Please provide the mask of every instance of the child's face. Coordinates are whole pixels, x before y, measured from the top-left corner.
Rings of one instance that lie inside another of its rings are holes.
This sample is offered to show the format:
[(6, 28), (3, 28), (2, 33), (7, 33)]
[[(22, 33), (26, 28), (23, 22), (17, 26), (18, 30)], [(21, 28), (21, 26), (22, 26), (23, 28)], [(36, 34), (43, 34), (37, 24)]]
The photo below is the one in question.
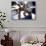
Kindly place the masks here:
[(28, 16), (30, 14), (26, 12), (25, 15)]
[(24, 5), (20, 5), (21, 9), (23, 6)]

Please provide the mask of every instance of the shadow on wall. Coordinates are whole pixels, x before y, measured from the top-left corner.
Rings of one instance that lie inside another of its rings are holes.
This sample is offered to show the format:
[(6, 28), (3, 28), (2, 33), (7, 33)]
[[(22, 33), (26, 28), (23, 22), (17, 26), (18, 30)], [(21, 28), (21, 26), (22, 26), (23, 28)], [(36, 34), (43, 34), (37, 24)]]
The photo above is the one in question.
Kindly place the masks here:
[(13, 46), (21, 46), (21, 45), (20, 41), (14, 40), (13, 41)]
[(13, 40), (13, 46), (21, 46), (19, 38), (19, 32), (12, 32), (11, 31), (10, 36)]

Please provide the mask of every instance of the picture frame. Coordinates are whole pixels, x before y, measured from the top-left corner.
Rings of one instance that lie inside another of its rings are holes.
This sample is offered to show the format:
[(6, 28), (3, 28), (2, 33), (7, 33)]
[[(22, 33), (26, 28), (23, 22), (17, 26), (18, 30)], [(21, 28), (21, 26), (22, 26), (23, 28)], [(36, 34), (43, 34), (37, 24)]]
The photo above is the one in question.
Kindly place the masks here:
[(16, 0), (15, 1), (11, 1), (11, 19), (14, 20), (35, 20), (36, 18), (36, 0), (32, 0), (34, 1), (30, 0), (25, 1), (27, 0), (17, 0), (19, 1)]

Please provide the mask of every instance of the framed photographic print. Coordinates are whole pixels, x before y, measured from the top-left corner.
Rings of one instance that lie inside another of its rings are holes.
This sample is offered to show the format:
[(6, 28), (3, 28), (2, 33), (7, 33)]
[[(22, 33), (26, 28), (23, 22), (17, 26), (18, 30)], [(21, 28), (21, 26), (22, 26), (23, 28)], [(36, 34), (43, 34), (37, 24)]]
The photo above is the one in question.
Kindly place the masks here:
[(13, 0), (15, 1), (11, 1), (11, 14), (12, 20), (34, 20), (36, 17), (36, 0)]

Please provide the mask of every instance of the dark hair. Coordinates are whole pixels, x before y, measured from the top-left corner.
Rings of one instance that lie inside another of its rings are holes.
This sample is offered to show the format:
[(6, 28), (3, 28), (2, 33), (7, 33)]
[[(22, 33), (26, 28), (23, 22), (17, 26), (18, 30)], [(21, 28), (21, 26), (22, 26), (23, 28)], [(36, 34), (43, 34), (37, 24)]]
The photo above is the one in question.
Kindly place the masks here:
[(34, 7), (32, 10), (32, 13), (36, 14), (36, 9)]
[(18, 4), (14, 1), (12, 1), (11, 4), (12, 6)]

